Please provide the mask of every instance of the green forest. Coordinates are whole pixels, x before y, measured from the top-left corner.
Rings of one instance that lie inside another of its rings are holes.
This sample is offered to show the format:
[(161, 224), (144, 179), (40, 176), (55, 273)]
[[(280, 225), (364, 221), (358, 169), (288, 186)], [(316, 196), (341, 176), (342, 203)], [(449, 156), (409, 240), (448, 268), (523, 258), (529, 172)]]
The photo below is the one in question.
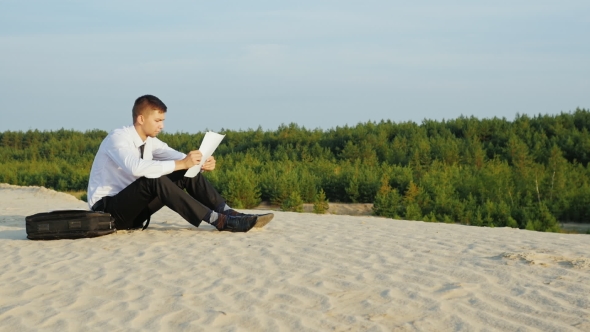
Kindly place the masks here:
[[(374, 203), (374, 214), (399, 219), (439, 222), (457, 222), (470, 225), (497, 227), (506, 226), (539, 231), (559, 231), (559, 222), (590, 222), (590, 111), (582, 109), (556, 115), (516, 115), (513, 121), (502, 118), (482, 119), (467, 117), (441, 121), (425, 120), (421, 123), (384, 121), (370, 122), (324, 130), (301, 127), (296, 124), (282, 125), (277, 130), (221, 130), (226, 136), (215, 153), (218, 168), (206, 175), (235, 208), (251, 208), (266, 200), (287, 210), (297, 210), (302, 203), (316, 203), (317, 212), (325, 211), (325, 202)], [(86, 190), (90, 168), (96, 151), (107, 132), (100, 130), (82, 132), (62, 129), (55, 131), (7, 131), (0, 134), (0, 183), (42, 186), (61, 191), (75, 191)], [(158, 137), (175, 149), (185, 152), (198, 148), (205, 132), (194, 133), (162, 133)]]

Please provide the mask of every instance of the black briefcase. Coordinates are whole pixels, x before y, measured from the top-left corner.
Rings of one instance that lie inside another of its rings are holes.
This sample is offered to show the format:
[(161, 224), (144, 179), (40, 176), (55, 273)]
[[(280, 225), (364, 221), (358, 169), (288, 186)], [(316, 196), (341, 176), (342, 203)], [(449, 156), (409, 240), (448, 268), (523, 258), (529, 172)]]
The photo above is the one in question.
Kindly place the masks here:
[(79, 210), (62, 210), (58, 211), (47, 212), (26, 216), (26, 226), (27, 238), (34, 240), (73, 239), (95, 237), (109, 234), (115, 232), (115, 227), (114, 220), (109, 213)]

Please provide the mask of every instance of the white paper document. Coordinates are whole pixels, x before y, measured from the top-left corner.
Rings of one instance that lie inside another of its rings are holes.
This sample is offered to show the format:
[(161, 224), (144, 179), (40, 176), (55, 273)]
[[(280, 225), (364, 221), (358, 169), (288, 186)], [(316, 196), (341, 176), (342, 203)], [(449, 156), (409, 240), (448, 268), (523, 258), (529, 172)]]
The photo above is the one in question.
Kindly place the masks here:
[(213, 153), (221, 142), (225, 136), (214, 132), (207, 132), (198, 150), (202, 153), (202, 158), (200, 164), (194, 166), (188, 169), (186, 173), (185, 172), (185, 177), (193, 177), (197, 175), (200, 171), (202, 166), (205, 162)]

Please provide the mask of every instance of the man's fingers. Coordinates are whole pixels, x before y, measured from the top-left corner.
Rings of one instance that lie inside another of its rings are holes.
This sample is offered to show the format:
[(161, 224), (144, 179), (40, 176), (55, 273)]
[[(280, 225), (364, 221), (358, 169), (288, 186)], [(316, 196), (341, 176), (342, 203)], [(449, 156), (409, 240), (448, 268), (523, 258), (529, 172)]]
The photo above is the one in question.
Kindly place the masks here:
[(215, 169), (215, 160), (212, 156), (208, 158), (207, 159), (203, 166), (203, 170), (210, 171)]
[(189, 155), (191, 159), (195, 166), (201, 162), (202, 154), (200, 151), (196, 150), (189, 152)]
[(185, 158), (187, 167), (191, 167), (197, 165), (201, 162), (202, 154), (200, 151), (196, 150), (192, 151), (190, 151)]
[[(193, 150), (188, 153), (186, 159), (189, 160), (192, 165), (191, 166), (197, 165), (201, 162), (202, 158), (202, 153), (198, 150)], [(203, 165), (203, 169), (206, 170), (213, 170), (215, 167), (215, 160), (213, 156), (209, 156)]]

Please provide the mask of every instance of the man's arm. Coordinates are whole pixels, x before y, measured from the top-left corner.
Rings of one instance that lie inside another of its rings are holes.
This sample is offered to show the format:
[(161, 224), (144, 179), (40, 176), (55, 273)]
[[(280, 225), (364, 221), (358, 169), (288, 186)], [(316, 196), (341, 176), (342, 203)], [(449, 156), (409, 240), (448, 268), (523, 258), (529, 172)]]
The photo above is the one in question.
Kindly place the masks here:
[[(198, 150), (191, 151), (186, 155), (168, 146), (167, 144), (156, 138), (152, 138), (153, 149), (153, 155), (156, 160), (175, 160), (175, 167), (174, 171), (186, 169), (199, 164), (202, 158), (202, 153)], [(211, 156), (206, 160), (201, 169), (204, 171), (211, 171), (215, 169), (216, 162), (214, 157)]]
[[(158, 178), (159, 177), (173, 172), (177, 166), (175, 160), (145, 160), (140, 158), (139, 150), (127, 136), (114, 134), (109, 139), (108, 145), (105, 150), (105, 152), (113, 162), (119, 166), (120, 170), (136, 177)], [(185, 155), (178, 152), (177, 156), (182, 157), (176, 159), (182, 159)]]

